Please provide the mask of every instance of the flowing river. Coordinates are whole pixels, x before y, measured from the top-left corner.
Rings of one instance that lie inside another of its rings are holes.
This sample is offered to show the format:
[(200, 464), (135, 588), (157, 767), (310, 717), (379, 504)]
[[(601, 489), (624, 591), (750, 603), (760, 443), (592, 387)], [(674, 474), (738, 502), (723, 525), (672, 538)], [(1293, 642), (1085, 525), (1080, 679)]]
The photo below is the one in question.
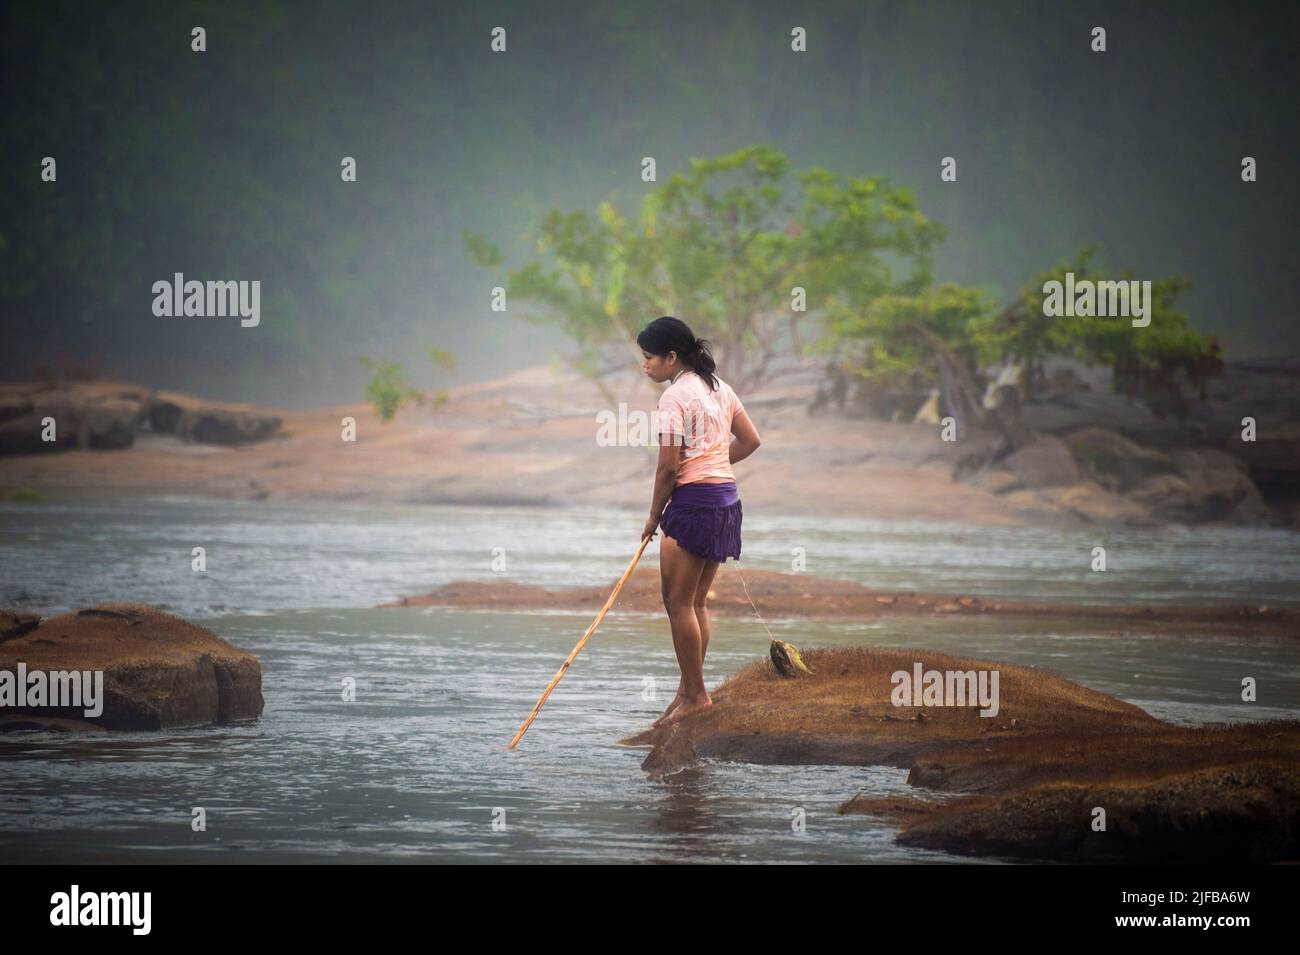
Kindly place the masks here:
[[(513, 753), (504, 749), (592, 615), (373, 607), (456, 579), (507, 580), (555, 587), (614, 584), (635, 552), (644, 518), (640, 511), (427, 507), (107, 498), (96, 501), (0, 505), (0, 606), (51, 613), (104, 601), (144, 601), (201, 624), (261, 658), (266, 710), (256, 724), (100, 736), (25, 732), (0, 735), (0, 862), (662, 862), (991, 862), (899, 847), (888, 824), (833, 812), (851, 795), (911, 794), (904, 769), (730, 764), (711, 761), (664, 779), (648, 779), (638, 768), (646, 750), (615, 745), (658, 715), (676, 688), (677, 671), (664, 616), (611, 611)], [(741, 570), (788, 571), (799, 553), (809, 573), (857, 580), (877, 588), (1093, 603), (1300, 605), (1300, 554), (1291, 531), (1250, 529), (1075, 531), (799, 518), (755, 514), (747, 517)], [(1249, 638), (1104, 636), (1068, 619), (915, 618), (871, 623), (767, 618), (774, 635), (803, 647), (836, 644), (915, 646), (1049, 669), (1174, 721), (1194, 724), (1300, 717), (1300, 643)], [(766, 652), (768, 633), (757, 618), (716, 617), (705, 672), (711, 686)], [(1260, 677), (1260, 702), (1237, 702), (1242, 673)], [(1107, 548), (1107, 572), (1090, 570), (1095, 546)], [(195, 546), (205, 548), (206, 572), (190, 567)], [(191, 831), (192, 812), (205, 811), (207, 831)], [(356, 701), (342, 702), (342, 685), (355, 680)], [(641, 561), (657, 565), (657, 538)]]

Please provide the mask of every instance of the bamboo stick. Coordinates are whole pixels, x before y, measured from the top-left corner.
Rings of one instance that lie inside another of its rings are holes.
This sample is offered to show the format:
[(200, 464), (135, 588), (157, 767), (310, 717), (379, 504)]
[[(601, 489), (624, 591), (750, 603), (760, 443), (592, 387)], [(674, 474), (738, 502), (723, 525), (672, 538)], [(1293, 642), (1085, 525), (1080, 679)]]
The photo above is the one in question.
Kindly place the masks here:
[(627, 581), (653, 534), (642, 539), (641, 543), (629, 566), (615, 586), (610, 596), (591, 625), (569, 655), (542, 694), (529, 715), (507, 747), (508, 750), (513, 750), (536, 717), (548, 697), (570, 666), (580, 651), (613, 604), (623, 585)]

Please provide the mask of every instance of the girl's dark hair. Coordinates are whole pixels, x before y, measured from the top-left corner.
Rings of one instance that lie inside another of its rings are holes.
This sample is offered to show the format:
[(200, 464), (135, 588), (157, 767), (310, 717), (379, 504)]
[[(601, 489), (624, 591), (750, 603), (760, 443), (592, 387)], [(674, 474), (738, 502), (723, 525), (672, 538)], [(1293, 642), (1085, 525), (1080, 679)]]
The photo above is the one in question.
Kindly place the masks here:
[(705, 380), (712, 392), (718, 388), (715, 372), (716, 364), (711, 352), (711, 343), (704, 339), (697, 339), (687, 325), (676, 317), (662, 316), (649, 323), (637, 336), (637, 343), (645, 352), (665, 358), (669, 351), (675, 351), (683, 363)]

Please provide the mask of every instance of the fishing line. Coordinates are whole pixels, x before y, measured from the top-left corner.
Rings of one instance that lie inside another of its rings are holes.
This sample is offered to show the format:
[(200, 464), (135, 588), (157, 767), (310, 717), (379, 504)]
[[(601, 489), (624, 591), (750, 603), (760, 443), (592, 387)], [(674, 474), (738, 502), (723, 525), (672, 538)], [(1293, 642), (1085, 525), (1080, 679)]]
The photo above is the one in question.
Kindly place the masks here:
[(743, 578), (737, 565), (735, 569), (738, 577), (740, 578), (746, 596), (750, 603), (752, 608), (767, 632), (770, 639), (774, 641), (777, 640), (762, 617), (749, 594)]

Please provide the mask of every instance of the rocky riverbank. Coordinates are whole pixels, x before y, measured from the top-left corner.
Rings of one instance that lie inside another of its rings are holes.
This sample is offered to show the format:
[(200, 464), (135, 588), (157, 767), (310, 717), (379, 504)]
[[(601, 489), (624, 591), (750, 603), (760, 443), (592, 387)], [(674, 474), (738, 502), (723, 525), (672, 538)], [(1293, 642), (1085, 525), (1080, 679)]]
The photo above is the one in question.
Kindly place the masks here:
[(1025, 421), (1037, 436), (1035, 441), (989, 466), (981, 447), (957, 462), (953, 476), (1016, 502), (1029, 512), (1039, 506), (1051, 513), (1068, 511), (1091, 523), (1207, 523), (1300, 526), (1300, 361), (1233, 363), (1207, 385), (1205, 401), (1192, 402), (1185, 417), (1157, 414), (1112, 392), (1109, 371), (1060, 362), (1036, 402), (1025, 405)]
[(78, 449), (102, 451), (131, 449), (142, 435), (173, 437), (184, 442), (234, 447), (265, 440), (279, 432), (280, 417), (252, 406), (208, 401), (184, 394), (153, 390), (120, 381), (0, 384), (0, 456), (50, 454)]
[[(634, 419), (653, 410), (660, 389), (634, 372), (613, 373), (596, 382), (543, 366), (456, 388), (438, 408), (405, 408), (386, 423), (365, 403), (300, 411), (223, 404), (121, 384), (97, 383), (41, 390), (29, 385), (0, 388), (0, 496), (50, 499), (73, 494), (191, 494), (256, 499), (280, 497), (424, 504), (552, 506), (608, 506), (641, 513), (649, 507), (655, 448), (636, 444)], [(747, 513), (1073, 527), (1216, 523), (1300, 528), (1300, 392), (1289, 366), (1231, 367), (1189, 420), (1160, 419), (1109, 391), (1108, 379), (1083, 369), (1024, 410), (1039, 439), (1009, 458), (984, 464), (999, 437), (975, 430), (944, 442), (935, 423), (854, 417), (851, 409), (812, 411), (820, 379), (816, 368), (794, 371), (742, 399), (764, 440), (761, 449), (735, 468)], [(1256, 442), (1242, 442), (1238, 414), (1251, 409), (1259, 428)], [(45, 418), (57, 423), (58, 445), (40, 441)]]

